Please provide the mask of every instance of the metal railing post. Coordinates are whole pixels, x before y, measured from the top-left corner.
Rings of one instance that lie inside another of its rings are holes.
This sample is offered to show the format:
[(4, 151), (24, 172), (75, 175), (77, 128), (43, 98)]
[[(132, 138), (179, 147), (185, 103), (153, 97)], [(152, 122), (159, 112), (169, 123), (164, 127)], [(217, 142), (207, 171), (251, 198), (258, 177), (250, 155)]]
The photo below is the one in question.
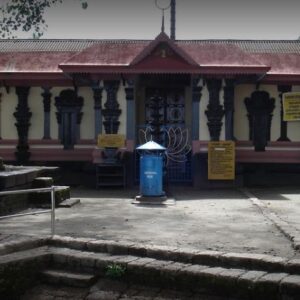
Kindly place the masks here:
[(0, 221), (6, 219), (17, 217), (20, 217), (30, 215), (36, 215), (40, 214), (51, 213), (51, 235), (54, 236), (55, 234), (55, 190), (58, 186), (50, 186), (52, 187), (44, 188), (33, 189), (21, 190), (17, 190), (0, 192), (0, 198), (1, 196), (12, 195), (21, 194), (38, 193), (51, 192), (51, 209), (42, 211), (39, 211), (27, 213), (13, 214), (15, 215), (0, 216)]
[(51, 188), (51, 235), (54, 236), (55, 234), (55, 188), (53, 185)]

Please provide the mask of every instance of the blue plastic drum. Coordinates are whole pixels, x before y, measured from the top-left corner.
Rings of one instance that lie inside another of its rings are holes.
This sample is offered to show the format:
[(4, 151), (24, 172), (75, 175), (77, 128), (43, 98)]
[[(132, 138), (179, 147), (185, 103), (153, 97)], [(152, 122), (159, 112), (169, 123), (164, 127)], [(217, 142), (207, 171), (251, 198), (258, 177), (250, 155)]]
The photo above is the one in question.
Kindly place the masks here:
[(160, 196), (164, 194), (163, 190), (162, 177), (163, 164), (163, 160), (162, 156), (145, 154), (140, 157), (140, 191), (141, 195), (146, 196)]

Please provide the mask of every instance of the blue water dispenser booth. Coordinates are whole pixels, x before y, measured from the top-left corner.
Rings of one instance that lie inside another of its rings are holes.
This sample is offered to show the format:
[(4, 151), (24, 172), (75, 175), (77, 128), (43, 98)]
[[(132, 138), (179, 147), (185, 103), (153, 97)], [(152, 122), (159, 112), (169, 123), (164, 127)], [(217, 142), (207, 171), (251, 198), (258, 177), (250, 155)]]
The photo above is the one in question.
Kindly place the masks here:
[(165, 193), (163, 190), (163, 158), (166, 148), (160, 145), (153, 141), (150, 141), (136, 148), (140, 156), (140, 193), (139, 200), (147, 199), (147, 197), (155, 198), (160, 199), (165, 198)]

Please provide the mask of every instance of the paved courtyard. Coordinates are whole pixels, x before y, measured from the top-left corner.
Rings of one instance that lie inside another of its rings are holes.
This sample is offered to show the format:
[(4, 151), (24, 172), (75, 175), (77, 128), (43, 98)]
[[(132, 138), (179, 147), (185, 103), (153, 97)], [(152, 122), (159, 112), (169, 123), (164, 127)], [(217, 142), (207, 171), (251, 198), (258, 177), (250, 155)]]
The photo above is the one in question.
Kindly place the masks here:
[[(56, 213), (56, 234), (62, 235), (121, 241), (129, 241), (160, 246), (165, 245), (181, 248), (214, 250), (228, 252), (257, 253), (275, 255), (289, 258), (300, 257), (300, 251), (296, 250), (300, 244), (300, 188), (284, 188), (241, 190), (228, 189), (224, 190), (198, 190), (188, 187), (171, 187), (170, 194), (176, 201), (175, 205), (166, 206), (136, 205), (132, 204), (133, 197), (137, 194), (137, 190), (113, 189), (97, 190), (78, 188), (72, 188), (72, 197), (79, 198), (81, 203), (70, 208), (57, 208)], [(5, 239), (12, 238), (17, 235), (50, 235), (50, 215), (34, 215), (0, 221), (0, 238)]]

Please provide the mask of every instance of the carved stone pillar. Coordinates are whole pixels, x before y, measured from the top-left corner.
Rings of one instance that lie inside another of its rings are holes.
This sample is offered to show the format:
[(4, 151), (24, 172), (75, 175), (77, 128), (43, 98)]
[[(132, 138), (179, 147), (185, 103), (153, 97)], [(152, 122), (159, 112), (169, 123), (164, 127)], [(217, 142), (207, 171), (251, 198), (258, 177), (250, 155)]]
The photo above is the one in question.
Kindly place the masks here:
[(286, 93), (291, 91), (292, 90), (292, 86), (286, 85), (280, 85), (277, 87), (279, 92), (281, 107), (281, 121), (280, 132), (280, 136), (278, 139), (278, 141), (290, 141), (290, 140), (287, 136), (287, 122), (283, 120), (283, 93)]
[(101, 87), (93, 87), (94, 103), (95, 121), (95, 139), (97, 139), (98, 135), (102, 133), (102, 94), (103, 88)]
[(29, 109), (28, 104), (28, 98), (30, 87), (16, 87), (16, 93), (18, 97), (18, 104), (16, 108), (16, 113), (15, 111), (14, 116), (17, 122), (14, 124), (17, 128), (18, 136), (18, 141), (17, 150), (15, 153), (17, 160), (17, 162), (21, 164), (25, 164), (29, 161), (30, 155), (28, 141), (28, 132), (30, 125), (30, 119), (32, 115)]
[(135, 93), (134, 86), (134, 81), (127, 81), (128, 86), (125, 90), (126, 95), (127, 105), (126, 132), (126, 136), (128, 140), (135, 140), (135, 130), (136, 124), (135, 119), (136, 121), (135, 110), (135, 106), (134, 91)]
[(228, 140), (236, 140), (234, 136), (234, 95), (235, 83), (234, 79), (226, 79), (225, 81), (226, 85), (224, 88), (224, 98), (225, 118), (225, 139)]
[(103, 122), (105, 130), (105, 133), (110, 134), (116, 134), (118, 133), (119, 125), (120, 125), (119, 118), (121, 111), (119, 108), (119, 104), (117, 100), (117, 93), (119, 86), (119, 81), (105, 81), (104, 83), (104, 87), (107, 93), (107, 100), (105, 104), (104, 105), (105, 109), (102, 111), (105, 121)]
[(49, 87), (43, 87), (43, 92), (41, 95), (43, 96), (44, 114), (44, 134), (43, 139), (51, 139), (50, 132), (50, 120), (51, 102), (51, 98), (52, 94), (50, 92), (51, 88)]
[(224, 115), (224, 110), (222, 105), (220, 105), (220, 99), (219, 97), (220, 91), (222, 84), (222, 80), (216, 79), (210, 79), (206, 81), (209, 93), (209, 103), (205, 112), (206, 115), (208, 120), (208, 123), (207, 123), (210, 135), (211, 140), (214, 141), (218, 141), (220, 138), (221, 129), (223, 124), (222, 119)]
[(264, 151), (268, 141), (270, 140), (270, 134), (272, 117), (273, 117), (272, 113), (275, 107), (275, 99), (270, 97), (269, 93), (262, 91), (256, 91), (252, 93), (250, 98), (245, 98), (245, 104), (248, 112), (250, 135), (250, 140), (252, 140), (256, 151)]
[(200, 116), (200, 102), (202, 95), (202, 86), (198, 86), (198, 84), (200, 80), (199, 78), (194, 78), (192, 82), (192, 140), (199, 140), (199, 136)]

